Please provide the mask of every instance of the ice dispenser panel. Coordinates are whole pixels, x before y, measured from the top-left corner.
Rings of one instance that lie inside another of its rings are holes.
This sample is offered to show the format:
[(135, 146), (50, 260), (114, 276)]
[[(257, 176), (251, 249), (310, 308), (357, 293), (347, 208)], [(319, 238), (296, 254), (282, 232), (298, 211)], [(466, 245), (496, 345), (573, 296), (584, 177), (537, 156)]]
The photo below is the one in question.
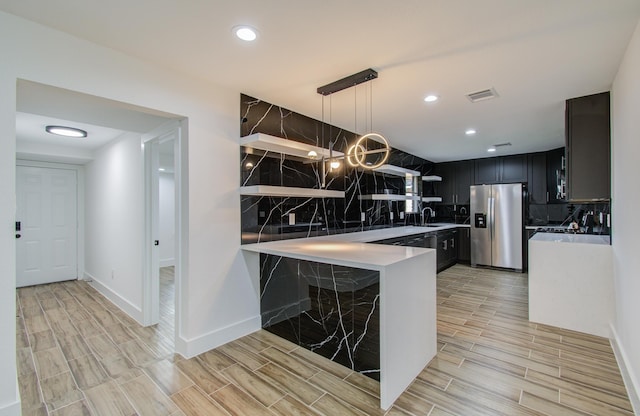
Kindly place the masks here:
[(487, 227), (486, 222), (486, 214), (482, 213), (476, 213), (475, 216), (475, 228), (485, 228)]

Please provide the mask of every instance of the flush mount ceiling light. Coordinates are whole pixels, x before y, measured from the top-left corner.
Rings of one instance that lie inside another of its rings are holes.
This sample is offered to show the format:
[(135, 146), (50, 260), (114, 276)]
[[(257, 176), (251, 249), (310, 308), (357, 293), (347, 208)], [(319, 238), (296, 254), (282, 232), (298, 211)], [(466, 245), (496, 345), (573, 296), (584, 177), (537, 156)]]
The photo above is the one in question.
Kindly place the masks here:
[(487, 149), (487, 152), (495, 152), (497, 149), (495, 147), (491, 147)]
[(48, 125), (44, 128), (48, 133), (66, 137), (81, 138), (87, 137), (87, 132), (81, 129), (63, 126)]
[(257, 30), (249, 26), (243, 25), (239, 26), (235, 26), (233, 29), (233, 33), (241, 40), (249, 42), (254, 41), (257, 37)]
[(440, 98), (436, 95), (430, 94), (431, 95), (427, 95), (424, 99), (425, 102), (429, 102), (428, 103), (437, 101)]
[(476, 130), (471, 128), (465, 131), (465, 133), (467, 136), (471, 136), (476, 134)]

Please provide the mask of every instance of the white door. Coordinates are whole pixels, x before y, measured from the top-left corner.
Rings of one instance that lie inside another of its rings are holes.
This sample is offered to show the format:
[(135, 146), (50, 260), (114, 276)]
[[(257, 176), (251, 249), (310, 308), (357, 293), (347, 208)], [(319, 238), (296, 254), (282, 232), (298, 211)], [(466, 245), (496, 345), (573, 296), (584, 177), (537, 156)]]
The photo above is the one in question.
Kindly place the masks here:
[(77, 176), (75, 170), (17, 166), (16, 178), (17, 208), (16, 220), (20, 225), (20, 231), (16, 230), (16, 237), (21, 236), (16, 240), (17, 270), (16, 282), (19, 287), (76, 279), (77, 275)]

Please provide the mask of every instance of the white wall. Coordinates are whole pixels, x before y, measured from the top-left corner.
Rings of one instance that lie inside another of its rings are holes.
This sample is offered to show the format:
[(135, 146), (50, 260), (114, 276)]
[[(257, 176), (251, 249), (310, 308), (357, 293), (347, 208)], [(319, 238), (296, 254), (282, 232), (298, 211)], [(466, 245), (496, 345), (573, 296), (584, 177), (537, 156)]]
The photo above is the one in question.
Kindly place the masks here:
[(94, 153), (94, 160), (85, 166), (85, 275), (95, 281), (99, 290), (107, 292), (108, 297), (138, 321), (142, 322), (143, 251), (144, 214), (143, 161), (141, 147), (141, 138), (139, 134), (125, 133), (119, 138), (103, 147)]
[(172, 266), (176, 263), (174, 257), (175, 251), (175, 192), (174, 177), (173, 173), (160, 172), (159, 177), (159, 238), (160, 242), (159, 251), (160, 267)]
[(614, 258), (614, 272), (616, 296), (617, 317), (614, 327), (614, 345), (618, 346), (624, 361), (623, 365), (627, 375), (626, 381), (636, 412), (640, 412), (639, 396), (640, 392), (640, 261), (638, 235), (640, 224), (637, 214), (640, 204), (640, 188), (638, 184), (640, 153), (640, 135), (638, 131), (638, 123), (640, 112), (640, 23), (629, 45), (613, 85), (612, 96), (612, 235)]
[(0, 230), (0, 289), (0, 330), (3, 338), (0, 361), (0, 413), (10, 414), (15, 407), (17, 387), (15, 376), (15, 244), (13, 228), (15, 217), (15, 136), (16, 80), (20, 78), (159, 110), (188, 117), (188, 138), (181, 149), (188, 164), (188, 172), (184, 176), (189, 208), (183, 213), (188, 229), (187, 241), (181, 243), (181, 249), (186, 252), (185, 272), (178, 301), (181, 319), (178, 325), (181, 329), (176, 344), (180, 351), (190, 356), (257, 329), (260, 325), (258, 289), (250, 279), (240, 251), (240, 216), (238, 150), (239, 132), (238, 113), (240, 92), (190, 79), (120, 53), (10, 15), (0, 12), (0, 131), (0, 216), (2, 220)]

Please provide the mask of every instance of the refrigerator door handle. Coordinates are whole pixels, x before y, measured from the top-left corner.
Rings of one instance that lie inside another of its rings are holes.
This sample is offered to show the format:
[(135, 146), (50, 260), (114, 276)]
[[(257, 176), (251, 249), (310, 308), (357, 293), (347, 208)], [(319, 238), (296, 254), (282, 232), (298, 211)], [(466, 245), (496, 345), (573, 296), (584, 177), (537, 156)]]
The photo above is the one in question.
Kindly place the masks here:
[(489, 229), (492, 240), (494, 237), (494, 204), (495, 202), (493, 197), (489, 197), (488, 200), (488, 217), (487, 226)]

